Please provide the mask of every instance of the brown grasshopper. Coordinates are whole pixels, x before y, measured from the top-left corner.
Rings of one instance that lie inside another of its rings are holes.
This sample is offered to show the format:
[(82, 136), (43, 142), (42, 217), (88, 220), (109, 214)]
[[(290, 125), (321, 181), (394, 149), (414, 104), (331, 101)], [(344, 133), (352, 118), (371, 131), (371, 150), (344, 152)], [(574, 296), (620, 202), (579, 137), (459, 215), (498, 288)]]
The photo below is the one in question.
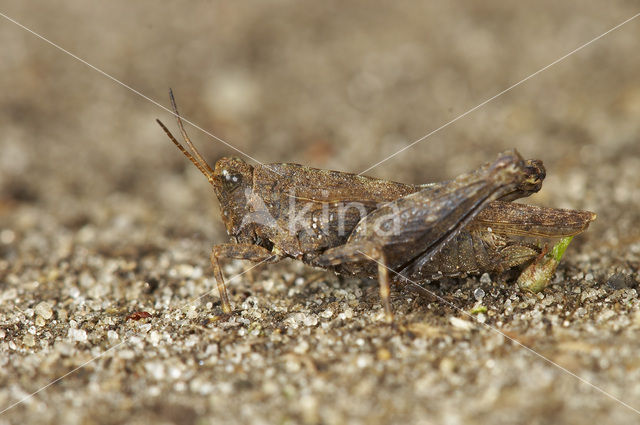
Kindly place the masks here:
[(421, 185), (411, 185), (343, 172), (306, 167), (298, 164), (280, 163), (253, 166), (238, 158), (222, 158), (211, 168), (188, 137), (171, 93), (171, 101), (186, 148), (157, 120), (170, 139), (211, 183), (219, 201), (223, 221), (232, 242), (213, 246), (211, 260), (223, 310), (227, 315), (232, 311), (220, 265), (221, 258), (245, 259), (255, 262), (274, 262), (286, 257), (297, 259), (309, 265), (355, 276), (378, 278), (382, 303), (388, 322), (393, 318), (389, 298), (391, 281), (409, 280), (425, 282), (445, 276), (452, 277), (474, 273), (501, 271), (536, 263), (546, 252), (532, 238), (555, 238), (575, 235), (584, 231), (596, 215), (590, 212), (537, 207), (509, 202), (539, 191), (546, 172), (540, 160), (523, 160), (515, 150), (504, 152), (493, 162), (448, 181)]

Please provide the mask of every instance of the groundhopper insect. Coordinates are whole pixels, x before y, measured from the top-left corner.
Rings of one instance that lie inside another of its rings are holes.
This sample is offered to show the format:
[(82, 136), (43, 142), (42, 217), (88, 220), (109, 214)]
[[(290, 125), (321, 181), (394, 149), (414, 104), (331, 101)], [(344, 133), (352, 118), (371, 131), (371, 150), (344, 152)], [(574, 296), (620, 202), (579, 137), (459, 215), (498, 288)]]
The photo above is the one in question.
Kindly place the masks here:
[[(504, 152), (494, 161), (448, 181), (421, 185), (411, 185), (343, 172), (306, 167), (298, 164), (282, 163), (251, 165), (238, 158), (222, 158), (211, 168), (188, 137), (171, 93), (170, 98), (186, 148), (157, 120), (170, 139), (210, 182), (219, 201), (223, 220), (231, 242), (213, 246), (211, 260), (224, 314), (232, 311), (219, 260), (226, 258), (249, 260), (255, 262), (274, 262), (286, 257), (338, 273), (378, 279), (382, 304), (387, 321), (392, 321), (393, 317), (389, 299), (391, 282), (400, 282), (403, 277), (411, 281), (426, 282), (440, 278), (526, 267), (518, 283), (523, 289), (540, 290), (548, 283), (571, 237), (584, 231), (596, 216), (592, 212), (546, 208), (510, 202), (539, 191), (546, 172), (540, 160), (525, 160), (514, 150)], [(550, 253), (537, 242), (537, 238), (564, 238)]]

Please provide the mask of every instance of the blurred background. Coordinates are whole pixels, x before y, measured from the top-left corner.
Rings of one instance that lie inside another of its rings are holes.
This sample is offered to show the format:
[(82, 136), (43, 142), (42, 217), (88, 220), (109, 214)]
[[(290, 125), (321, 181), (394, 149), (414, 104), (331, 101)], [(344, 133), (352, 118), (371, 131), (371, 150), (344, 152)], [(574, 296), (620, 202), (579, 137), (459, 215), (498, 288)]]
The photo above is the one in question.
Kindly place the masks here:
[[(354, 172), (362, 171), (484, 101), (633, 15), (634, 1), (621, 1), (604, 8), (600, 2), (536, 2), (525, 7), (513, 2), (322, 2), (169, 2), (159, 7), (153, 2), (67, 3), (32, 6), (7, 0), (2, 12), (152, 99), (168, 107), (168, 87), (173, 88), (183, 116), (262, 162), (293, 162)], [(153, 120), (158, 117), (175, 128), (171, 115), (3, 18), (1, 73), (0, 193), (3, 200), (28, 200), (52, 207), (62, 200), (68, 214), (74, 202), (108, 203), (114, 193), (148, 205), (178, 221), (199, 214), (216, 221), (217, 211), (211, 208), (212, 193), (195, 169), (177, 152)], [(640, 25), (633, 21), (372, 170), (369, 175), (415, 183), (448, 178), (493, 158), (501, 149), (516, 148), (526, 157), (542, 159), (549, 170), (545, 189), (534, 201), (555, 206), (592, 209), (603, 215), (596, 225), (603, 232), (614, 227), (608, 219), (638, 200), (638, 133), (640, 108), (639, 59), (635, 54)], [(191, 136), (212, 163), (221, 156), (240, 155), (192, 127)], [(597, 198), (602, 188), (613, 203)]]
[[(361, 172), (639, 12), (636, 1), (542, 1), (525, 3), (508, 1), (338, 1), (304, 2), (290, 0), (233, 2), (197, 1), (28, 2), (3, 0), (1, 12), (153, 100), (169, 108), (168, 89), (173, 88), (182, 116), (262, 162), (296, 162), (316, 167)], [(180, 240), (171, 257), (197, 263), (208, 276), (208, 246), (226, 241), (213, 192), (199, 172), (176, 150), (154, 120), (160, 118), (177, 134), (174, 118), (164, 110), (0, 16), (0, 282), (7, 289), (38, 278), (31, 266), (44, 267), (84, 251), (117, 258), (157, 257)], [(548, 172), (543, 190), (526, 202), (549, 206), (597, 211), (599, 219), (574, 243), (574, 258), (582, 258), (597, 282), (603, 283), (617, 270), (637, 278), (640, 250), (640, 62), (640, 17), (590, 45), (366, 173), (370, 175), (410, 183), (437, 181), (472, 169), (506, 149), (515, 148), (526, 158), (542, 158)], [(186, 130), (211, 164), (221, 157), (242, 155), (189, 125)], [(15, 394), (1, 399), (8, 404)]]

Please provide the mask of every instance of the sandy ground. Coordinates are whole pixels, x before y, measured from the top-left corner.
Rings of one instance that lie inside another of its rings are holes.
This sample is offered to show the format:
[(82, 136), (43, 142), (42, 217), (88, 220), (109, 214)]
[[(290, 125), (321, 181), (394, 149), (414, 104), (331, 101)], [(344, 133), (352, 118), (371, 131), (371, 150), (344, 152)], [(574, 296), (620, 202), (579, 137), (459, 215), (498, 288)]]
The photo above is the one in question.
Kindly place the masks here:
[[(638, 295), (640, 255), (640, 18), (613, 32), (375, 168), (367, 174), (413, 183), (440, 180), (471, 169), (507, 148), (516, 148), (526, 157), (543, 159), (549, 173), (543, 190), (528, 202), (598, 212), (598, 220), (571, 245), (552, 285), (536, 297), (520, 292), (513, 283), (488, 275), (426, 285), (452, 304), (424, 299), (400, 290), (393, 291), (396, 326), (384, 324), (375, 282), (345, 279), (289, 261), (259, 268), (230, 282), (231, 299), (238, 313), (227, 321), (215, 320), (221, 309), (207, 257), (212, 244), (227, 241), (210, 185), (168, 141), (153, 121), (157, 116), (176, 128), (168, 113), (2, 17), (0, 33), (0, 424), (232, 423), (625, 424), (640, 423), (640, 302)], [(262, 162), (297, 162), (320, 167), (360, 172), (639, 12), (638, 2), (629, 1), (453, 2), (166, 2), (63, 2), (36, 4), (4, 0), (1, 11), (166, 107), (168, 86), (174, 88), (183, 116)], [(210, 160), (239, 153), (191, 127), (192, 137)], [(249, 269), (250, 263), (232, 261), (223, 270), (228, 278)], [(480, 303), (488, 309), (474, 320), (464, 315)], [(142, 310), (150, 315), (134, 321), (126, 316)]]

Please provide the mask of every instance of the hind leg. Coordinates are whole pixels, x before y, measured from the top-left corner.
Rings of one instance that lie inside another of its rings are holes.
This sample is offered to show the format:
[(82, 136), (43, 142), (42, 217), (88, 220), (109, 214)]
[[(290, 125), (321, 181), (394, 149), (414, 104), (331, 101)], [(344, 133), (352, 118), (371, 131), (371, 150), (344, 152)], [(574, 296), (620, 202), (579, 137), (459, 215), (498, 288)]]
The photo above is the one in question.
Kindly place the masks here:
[(385, 314), (386, 321), (390, 323), (393, 322), (393, 314), (390, 301), (390, 289), (389, 268), (384, 250), (373, 243), (368, 242), (361, 244), (357, 243), (351, 244), (347, 244), (327, 250), (321, 257), (319, 263), (324, 266), (337, 265), (345, 263), (362, 261), (363, 258), (368, 259), (377, 263), (379, 290), (381, 301)]

